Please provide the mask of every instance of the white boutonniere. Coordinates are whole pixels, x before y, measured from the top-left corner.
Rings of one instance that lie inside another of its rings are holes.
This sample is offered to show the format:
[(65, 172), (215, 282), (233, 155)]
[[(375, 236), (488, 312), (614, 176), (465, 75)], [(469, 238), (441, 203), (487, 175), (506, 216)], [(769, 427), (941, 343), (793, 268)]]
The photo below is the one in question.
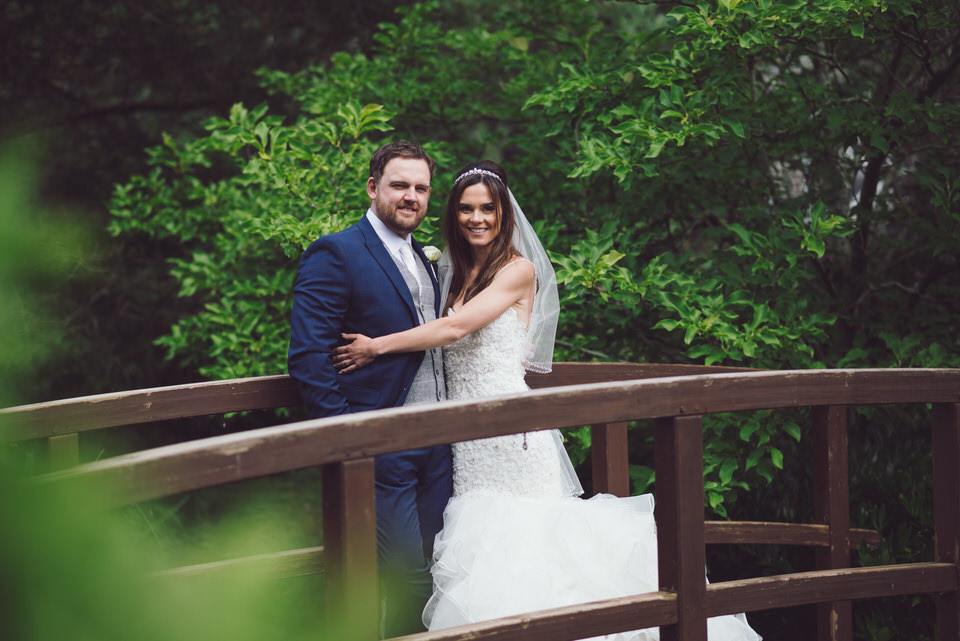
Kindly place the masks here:
[(439, 259), (441, 255), (441, 251), (436, 247), (431, 245), (423, 246), (423, 252), (426, 258), (432, 263), (436, 263)]

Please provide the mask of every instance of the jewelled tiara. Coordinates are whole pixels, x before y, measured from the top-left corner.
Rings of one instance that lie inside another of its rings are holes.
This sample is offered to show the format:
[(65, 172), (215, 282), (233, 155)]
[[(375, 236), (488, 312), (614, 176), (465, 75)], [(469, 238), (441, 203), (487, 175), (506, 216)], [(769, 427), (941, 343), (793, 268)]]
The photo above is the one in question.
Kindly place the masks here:
[(454, 182), (454, 186), (459, 183), (463, 179), (472, 175), (484, 175), (492, 177), (496, 179), (502, 183), (502, 179), (496, 174), (490, 171), (478, 168), (473, 168), (461, 174), (456, 178)]

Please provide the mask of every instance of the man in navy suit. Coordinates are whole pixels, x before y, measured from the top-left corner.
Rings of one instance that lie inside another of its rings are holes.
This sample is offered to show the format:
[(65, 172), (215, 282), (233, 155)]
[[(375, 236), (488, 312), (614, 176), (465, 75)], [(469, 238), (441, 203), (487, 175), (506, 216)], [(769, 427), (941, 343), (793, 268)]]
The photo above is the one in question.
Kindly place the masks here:
[[(296, 281), (288, 362), (289, 373), (296, 381), (311, 418), (437, 401), (445, 398), (441, 350), (387, 355), (356, 371), (342, 375), (336, 371), (330, 358), (343, 333), (360, 333), (373, 337), (404, 330), (436, 318), (439, 311), (439, 289), (435, 273), (412, 234), (426, 215), (435, 164), (422, 148), (408, 141), (385, 144), (371, 157), (367, 191), (372, 205), (354, 226), (316, 240), (301, 257)], [(378, 558), (386, 610), (381, 613), (381, 629), (387, 638), (424, 630), (419, 615), (432, 589), (429, 567), (434, 538), (442, 525), (442, 514), (451, 492), (450, 446), (445, 445), (379, 456), (376, 460), (376, 490)]]

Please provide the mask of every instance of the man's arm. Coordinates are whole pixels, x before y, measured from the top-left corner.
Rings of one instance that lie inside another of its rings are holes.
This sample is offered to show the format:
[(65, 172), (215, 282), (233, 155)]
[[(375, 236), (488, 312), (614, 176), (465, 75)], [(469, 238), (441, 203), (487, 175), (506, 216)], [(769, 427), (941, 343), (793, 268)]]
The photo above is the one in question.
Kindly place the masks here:
[(339, 340), (349, 300), (349, 277), (341, 248), (326, 237), (315, 242), (301, 258), (294, 288), (294, 301), (291, 319), (291, 335), (288, 356), (288, 372), (297, 382), (301, 396), (311, 418), (337, 415), (350, 412), (350, 407), (340, 387), (337, 375), (330, 359), (330, 352)]
[(371, 338), (361, 334), (344, 333), (343, 338), (351, 343), (335, 348), (332, 360), (339, 365), (341, 374), (353, 373), (384, 354), (417, 352), (450, 344), (491, 323), (513, 305), (519, 305), (524, 312), (518, 311), (518, 320), (525, 325), (529, 323), (529, 316), (535, 293), (535, 268), (529, 261), (519, 260), (502, 270), (486, 288), (469, 301), (463, 304), (456, 312), (407, 330)]

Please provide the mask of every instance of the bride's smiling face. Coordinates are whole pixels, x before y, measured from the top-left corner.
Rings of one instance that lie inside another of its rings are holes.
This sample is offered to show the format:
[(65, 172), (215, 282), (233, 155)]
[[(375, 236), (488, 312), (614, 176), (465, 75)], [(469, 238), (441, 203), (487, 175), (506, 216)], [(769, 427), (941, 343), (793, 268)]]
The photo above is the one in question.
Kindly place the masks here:
[(470, 245), (475, 249), (488, 246), (496, 237), (499, 231), (499, 215), (492, 195), (487, 187), (481, 182), (467, 187), (463, 192), (457, 209), (460, 232)]

